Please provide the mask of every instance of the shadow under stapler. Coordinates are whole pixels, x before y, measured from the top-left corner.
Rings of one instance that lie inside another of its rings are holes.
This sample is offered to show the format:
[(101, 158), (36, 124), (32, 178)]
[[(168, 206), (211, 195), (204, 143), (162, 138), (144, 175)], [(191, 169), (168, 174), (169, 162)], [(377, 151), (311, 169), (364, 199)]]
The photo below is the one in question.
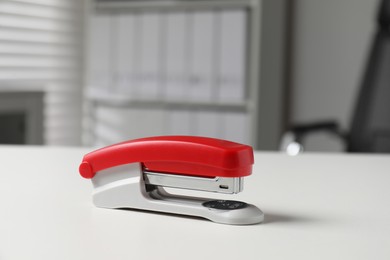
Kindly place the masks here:
[[(281, 212), (269, 211), (265, 211), (265, 217), (263, 222), (256, 224), (265, 225), (275, 223), (284, 223), (286, 224), (291, 223), (298, 224), (296, 223), (306, 224), (304, 223), (310, 224), (321, 220), (313, 218), (306, 216), (301, 216), (303, 215), (285, 213)], [(139, 209), (120, 208), (117, 210), (125, 210), (130, 211), (141, 212), (147, 214), (156, 214), (158, 215), (174, 217), (188, 219), (193, 219), (199, 221), (211, 222), (205, 218), (195, 216), (191, 216), (178, 214), (163, 212), (157, 212)], [(252, 226), (250, 225), (239, 225), (242, 226)]]
[(310, 223), (317, 222), (320, 220), (312, 218), (311, 218), (307, 216), (304, 216), (296, 214), (297, 215), (286, 213), (281, 212), (265, 211), (265, 218), (263, 224), (280, 223), (295, 223), (293, 224), (300, 223)]

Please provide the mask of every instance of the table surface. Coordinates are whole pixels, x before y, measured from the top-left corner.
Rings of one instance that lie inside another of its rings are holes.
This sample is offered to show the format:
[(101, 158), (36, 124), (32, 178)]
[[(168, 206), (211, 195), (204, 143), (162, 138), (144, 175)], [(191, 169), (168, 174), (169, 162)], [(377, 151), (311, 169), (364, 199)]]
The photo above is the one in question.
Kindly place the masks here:
[(277, 153), (255, 152), (255, 164), (253, 174), (245, 179), (244, 191), (236, 195), (218, 195), (225, 198), (242, 200), (256, 205), (265, 212), (265, 222), (259, 225), (237, 226), (218, 224), (201, 219), (135, 211), (102, 209), (93, 206), (91, 200), (92, 185), (90, 181), (80, 177), (77, 169), (82, 157), (89, 150), (84, 148), (56, 148), (9, 146), (0, 146), (0, 259), (149, 259), (352, 259), (390, 259), (390, 155), (356, 155), (308, 154), (292, 157)]

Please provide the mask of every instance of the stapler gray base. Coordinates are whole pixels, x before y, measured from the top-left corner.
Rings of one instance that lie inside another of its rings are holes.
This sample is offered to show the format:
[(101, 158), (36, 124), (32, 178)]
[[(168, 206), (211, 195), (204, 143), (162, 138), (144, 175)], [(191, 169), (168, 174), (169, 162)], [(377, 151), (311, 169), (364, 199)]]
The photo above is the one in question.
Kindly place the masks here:
[(98, 172), (92, 181), (94, 187), (93, 198), (93, 202), (97, 207), (106, 208), (124, 208), (135, 209), (200, 217), (208, 219), (214, 222), (235, 225), (244, 225), (260, 223), (264, 221), (264, 215), (262, 211), (253, 205), (242, 202), (234, 201), (217, 200), (204, 198), (174, 195), (167, 192), (160, 186), (148, 184), (143, 175), (143, 170), (141, 164), (137, 163), (133, 163), (115, 167)]

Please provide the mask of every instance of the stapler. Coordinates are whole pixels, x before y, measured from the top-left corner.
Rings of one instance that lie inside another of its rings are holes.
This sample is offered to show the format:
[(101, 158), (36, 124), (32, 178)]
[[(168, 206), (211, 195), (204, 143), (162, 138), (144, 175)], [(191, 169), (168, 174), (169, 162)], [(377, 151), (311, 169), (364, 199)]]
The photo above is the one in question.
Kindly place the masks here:
[(189, 136), (160, 136), (137, 139), (116, 144), (99, 149), (85, 155), (79, 167), (79, 171), (82, 177), (92, 180), (93, 188), (93, 202), (97, 207), (119, 209), (125, 208), (202, 217), (218, 223), (237, 225), (255, 224), (263, 221), (264, 215), (262, 211), (255, 206), (244, 202), (232, 200), (221, 200), (189, 196), (181, 196), (168, 193), (164, 187), (233, 194), (243, 191), (243, 177), (250, 175), (254, 161), (252, 148), (250, 146), (213, 138)]

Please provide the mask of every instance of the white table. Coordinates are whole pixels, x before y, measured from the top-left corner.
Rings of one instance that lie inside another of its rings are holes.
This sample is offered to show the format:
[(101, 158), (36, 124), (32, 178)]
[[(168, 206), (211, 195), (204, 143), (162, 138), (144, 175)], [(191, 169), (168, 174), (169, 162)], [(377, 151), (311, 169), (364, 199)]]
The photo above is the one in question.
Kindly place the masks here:
[(94, 207), (91, 202), (91, 181), (79, 177), (78, 165), (87, 149), (0, 146), (0, 259), (57, 259), (106, 259), (308, 259), (390, 259), (390, 156), (310, 154), (294, 157), (273, 153), (256, 153), (253, 175), (246, 179), (244, 192), (234, 196), (226, 195), (229, 199), (237, 199), (255, 204), (265, 212), (266, 218), (264, 224), (249, 226), (230, 226), (192, 218), (132, 211), (102, 209)]

